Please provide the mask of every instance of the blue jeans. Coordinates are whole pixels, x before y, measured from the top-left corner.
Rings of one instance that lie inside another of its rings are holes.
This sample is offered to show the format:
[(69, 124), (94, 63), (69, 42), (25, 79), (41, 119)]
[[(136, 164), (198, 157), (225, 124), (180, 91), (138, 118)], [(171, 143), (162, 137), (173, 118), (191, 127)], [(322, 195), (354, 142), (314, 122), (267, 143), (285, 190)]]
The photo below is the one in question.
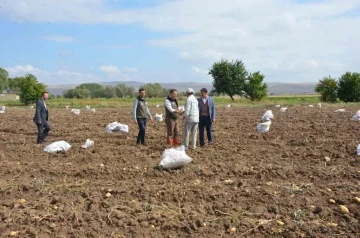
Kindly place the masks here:
[(199, 121), (199, 134), (200, 146), (204, 146), (205, 145), (204, 136), (204, 129), (206, 128), (208, 142), (212, 142), (212, 122), (210, 118), (210, 116), (200, 116)]
[(139, 128), (139, 132), (137, 138), (137, 144), (144, 144), (145, 142), (146, 125), (147, 119), (145, 118), (137, 118), (137, 120)]

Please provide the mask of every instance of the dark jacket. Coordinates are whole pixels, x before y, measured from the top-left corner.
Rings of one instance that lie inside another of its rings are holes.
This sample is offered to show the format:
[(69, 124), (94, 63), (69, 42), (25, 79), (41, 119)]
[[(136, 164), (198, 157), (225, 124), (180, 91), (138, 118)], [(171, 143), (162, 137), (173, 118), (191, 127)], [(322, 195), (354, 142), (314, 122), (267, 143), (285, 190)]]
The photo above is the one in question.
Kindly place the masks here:
[[(169, 100), (171, 108), (174, 110), (178, 110), (178, 103), (176, 99), (173, 99), (168, 96), (166, 100), (165, 101), (165, 105)], [(172, 113), (167, 107), (166, 109), (166, 105), (165, 106), (166, 118), (172, 119), (176, 119), (180, 116), (179, 115), (178, 113)]]
[[(210, 119), (212, 120), (216, 118), (216, 114), (215, 105), (213, 97), (208, 96), (207, 100), (208, 104)], [(202, 97), (198, 98), (199, 106), (199, 112), (201, 112), (201, 107), (202, 103), (201, 105), (202, 98), (200, 98)]]
[(44, 123), (46, 121), (48, 121), (48, 112), (47, 108), (46, 108), (43, 100), (41, 99), (39, 99), (36, 104), (36, 110), (34, 118), (33, 117), (34, 122), (38, 124), (39, 122)]

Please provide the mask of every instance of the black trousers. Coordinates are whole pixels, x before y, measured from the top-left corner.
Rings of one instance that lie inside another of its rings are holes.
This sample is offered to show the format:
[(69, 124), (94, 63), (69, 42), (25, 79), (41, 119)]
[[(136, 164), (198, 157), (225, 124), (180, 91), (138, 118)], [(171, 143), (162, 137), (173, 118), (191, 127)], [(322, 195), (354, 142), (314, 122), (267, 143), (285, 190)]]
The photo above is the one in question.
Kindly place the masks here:
[(44, 141), (46, 137), (47, 137), (50, 130), (51, 129), (49, 123), (46, 121), (40, 124), (36, 123), (38, 130), (37, 143), (40, 144)]
[(200, 116), (199, 121), (199, 137), (200, 146), (203, 146), (205, 143), (204, 134), (205, 130), (204, 129), (206, 128), (208, 142), (212, 142), (212, 122), (210, 118), (210, 116)]
[(147, 120), (146, 118), (137, 118), (138, 125), (139, 129), (139, 132), (137, 138), (137, 143), (140, 144), (140, 143), (143, 144), (145, 143), (146, 124)]

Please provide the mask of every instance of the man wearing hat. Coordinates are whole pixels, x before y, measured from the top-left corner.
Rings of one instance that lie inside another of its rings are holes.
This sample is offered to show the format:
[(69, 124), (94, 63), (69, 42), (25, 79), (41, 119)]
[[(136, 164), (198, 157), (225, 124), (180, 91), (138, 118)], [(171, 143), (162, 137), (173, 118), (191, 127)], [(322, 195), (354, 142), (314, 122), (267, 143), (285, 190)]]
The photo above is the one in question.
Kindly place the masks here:
[(192, 142), (191, 149), (195, 149), (196, 147), (197, 131), (199, 120), (199, 110), (198, 101), (194, 96), (194, 90), (191, 88), (187, 88), (186, 93), (187, 99), (185, 105), (185, 109), (183, 117), (185, 121), (184, 125), (183, 140), (183, 144), (186, 148), (186, 150), (189, 146), (189, 139), (190, 133), (191, 131), (192, 138)]
[(208, 91), (206, 88), (202, 88), (200, 91), (201, 96), (198, 100), (199, 106), (199, 129), (200, 145), (201, 147), (205, 146), (204, 131), (205, 127), (206, 128), (208, 143), (210, 146), (213, 142), (212, 137), (212, 124), (215, 120), (216, 114), (214, 101), (212, 97), (208, 96)]

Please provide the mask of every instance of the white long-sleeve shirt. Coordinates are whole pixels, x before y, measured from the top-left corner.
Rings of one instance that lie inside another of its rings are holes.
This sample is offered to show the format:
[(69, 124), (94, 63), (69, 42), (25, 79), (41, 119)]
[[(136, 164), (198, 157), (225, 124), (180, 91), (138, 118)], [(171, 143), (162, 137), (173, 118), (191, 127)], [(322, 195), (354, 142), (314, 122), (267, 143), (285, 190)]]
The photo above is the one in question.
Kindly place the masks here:
[(190, 95), (187, 99), (185, 104), (185, 108), (184, 117), (186, 118), (186, 122), (199, 122), (199, 111), (198, 100), (192, 95)]
[(164, 103), (164, 105), (166, 108), (167, 109), (168, 109), (172, 114), (175, 110), (172, 108), (171, 103), (167, 98)]

